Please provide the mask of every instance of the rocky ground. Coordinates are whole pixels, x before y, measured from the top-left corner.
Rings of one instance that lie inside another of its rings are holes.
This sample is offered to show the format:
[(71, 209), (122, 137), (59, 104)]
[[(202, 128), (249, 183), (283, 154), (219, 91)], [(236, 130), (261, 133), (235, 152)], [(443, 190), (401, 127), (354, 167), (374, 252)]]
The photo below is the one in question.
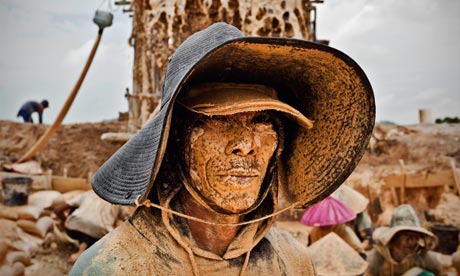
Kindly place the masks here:
[[(403, 172), (408, 173), (433, 172), (451, 170), (452, 159), (458, 168), (460, 161), (460, 124), (439, 124), (435, 125), (415, 125), (411, 126), (379, 125), (375, 127), (371, 143), (359, 165), (346, 182), (370, 199), (369, 211), (376, 227), (385, 224), (395, 205), (385, 184), (384, 178), (389, 175)], [(99, 137), (105, 132), (126, 132), (127, 122), (108, 122), (64, 125), (52, 137), (47, 145), (34, 158), (46, 170), (51, 169), (54, 175), (62, 175), (66, 172), (69, 177), (87, 178), (88, 174), (93, 172), (114, 152), (121, 146), (122, 142), (103, 141)], [(406, 190), (406, 201), (415, 206), (423, 222), (448, 224), (460, 228), (459, 210), (460, 206), (458, 193), (454, 188), (441, 186)], [(0, 165), (7, 165), (15, 162), (29, 149), (45, 131), (48, 126), (27, 124), (0, 120)], [(76, 250), (72, 245), (62, 243), (48, 234), (33, 253), (31, 258), (24, 270), (26, 275), (41, 275), (45, 273), (50, 276), (66, 274), (71, 266), (67, 261), (71, 253)], [(280, 218), (294, 234), (300, 231), (296, 222), (301, 213), (292, 212)], [(445, 266), (445, 275), (454, 275), (449, 265), (449, 256), (440, 255)], [(0, 254), (2, 246), (0, 241)], [(0, 255), (0, 260), (5, 256)]]

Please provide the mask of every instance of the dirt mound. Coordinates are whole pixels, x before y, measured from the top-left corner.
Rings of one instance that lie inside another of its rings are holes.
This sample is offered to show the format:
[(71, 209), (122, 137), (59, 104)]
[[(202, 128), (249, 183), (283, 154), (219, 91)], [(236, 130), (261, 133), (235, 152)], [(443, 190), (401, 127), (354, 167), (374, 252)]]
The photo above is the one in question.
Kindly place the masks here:
[[(56, 133), (52, 135), (46, 146), (32, 158), (40, 163), (44, 170), (51, 169), (55, 175), (63, 175), (66, 168), (68, 177), (79, 177), (86, 178), (90, 172), (94, 173), (102, 163), (116, 151), (123, 143), (117, 142), (104, 141), (100, 139), (101, 135), (108, 132), (126, 132), (127, 128), (127, 122), (109, 121), (110, 122), (71, 124), (61, 126)], [(46, 130), (48, 126), (42, 125), (19, 123), (8, 121), (0, 121), (0, 162), (10, 164), (16, 161), (31, 148)]]
[[(412, 126), (376, 125), (370, 144), (357, 168), (345, 182), (370, 199), (369, 211), (374, 223), (380, 225), (387, 223), (395, 206), (392, 196), (385, 184), (384, 180), (387, 175), (402, 173), (401, 159), (407, 174), (422, 172), (432, 173), (450, 169), (452, 159), (458, 168), (460, 162), (460, 124), (441, 124), (437, 125), (416, 125)], [(47, 144), (33, 159), (39, 162), (44, 170), (51, 169), (54, 175), (63, 175), (65, 169), (69, 177), (85, 178), (92, 173), (124, 143), (101, 140), (101, 134), (109, 132), (127, 132), (127, 122), (114, 122), (88, 123), (63, 125), (51, 138)], [(457, 211), (447, 213), (446, 210), (458, 210), (458, 205), (454, 209), (451, 204), (458, 204), (460, 199), (455, 190), (446, 192), (445, 186), (406, 190), (406, 201), (414, 206), (422, 220), (426, 222), (425, 216), (438, 222), (458, 226), (460, 219)], [(46, 130), (48, 126), (7, 121), (0, 121), (0, 163), (12, 164), (29, 150)], [(45, 247), (40, 249), (35, 258), (36, 266), (29, 266), (35, 269), (56, 269), (56, 275), (69, 269), (67, 259), (70, 253), (66, 252), (56, 259), (51, 257), (50, 249)], [(286, 212), (279, 216), (279, 224), (283, 220), (297, 223), (302, 211), (297, 212)], [(295, 232), (293, 226), (286, 226)], [(61, 259), (64, 265), (58, 265)]]

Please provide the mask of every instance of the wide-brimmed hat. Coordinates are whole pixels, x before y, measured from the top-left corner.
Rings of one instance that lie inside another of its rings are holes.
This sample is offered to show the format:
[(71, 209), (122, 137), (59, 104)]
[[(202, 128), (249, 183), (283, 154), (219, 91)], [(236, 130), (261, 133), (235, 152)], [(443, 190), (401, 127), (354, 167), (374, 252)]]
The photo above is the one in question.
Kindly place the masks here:
[(324, 199), (318, 203), (308, 208), (303, 214), (301, 218), (302, 223), (308, 226), (316, 226), (320, 227), (340, 224), (348, 222), (356, 218), (356, 214), (348, 207), (340, 201), (330, 196), (329, 196)]
[(289, 200), (307, 206), (324, 198), (335, 190), (351, 173), (363, 155), (374, 126), (375, 114), (373, 91), (365, 74), (356, 62), (340, 51), (330, 47), (303, 40), (268, 37), (246, 37), (236, 27), (223, 23), (215, 23), (209, 27), (192, 35), (181, 44), (169, 61), (165, 76), (160, 111), (137, 133), (101, 166), (92, 179), (93, 190), (100, 196), (110, 202), (120, 204), (134, 204), (136, 199), (141, 201), (148, 196), (161, 165), (167, 146), (174, 104), (179, 93), (193, 84), (207, 82), (223, 82), (260, 84), (274, 88), (277, 92), (278, 100), (289, 105), (314, 122), (313, 128), (308, 129), (286, 120), (284, 130), (286, 143), (281, 157), (283, 164), (280, 177), (282, 181), (281, 185)]
[(315, 266), (318, 275), (362, 275), (368, 267), (368, 263), (348, 244), (334, 232), (331, 232), (317, 241), (307, 248), (307, 250)]
[(415, 211), (411, 205), (407, 204), (399, 205), (394, 211), (390, 223), (389, 227), (380, 227), (376, 229), (373, 235), (375, 240), (380, 241), (383, 245), (387, 245), (395, 235), (399, 232), (404, 230), (409, 231), (417, 232), (423, 234), (424, 242), (423, 246), (428, 249), (431, 249), (435, 247), (437, 243), (437, 237), (433, 233), (421, 226), (419, 219)]
[(332, 193), (331, 196), (341, 201), (355, 213), (358, 214), (366, 210), (367, 207), (369, 203), (369, 201), (366, 197), (350, 186), (345, 184), (340, 186), (337, 190)]

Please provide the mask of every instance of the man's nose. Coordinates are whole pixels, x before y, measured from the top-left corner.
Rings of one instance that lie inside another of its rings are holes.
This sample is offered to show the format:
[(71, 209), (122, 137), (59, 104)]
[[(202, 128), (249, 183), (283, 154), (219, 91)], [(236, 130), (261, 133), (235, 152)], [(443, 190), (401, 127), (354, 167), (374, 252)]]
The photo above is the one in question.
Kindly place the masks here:
[(228, 155), (232, 155), (232, 154), (240, 156), (246, 156), (255, 154), (256, 150), (254, 140), (254, 135), (248, 131), (243, 131), (239, 133), (236, 133), (234, 138), (229, 141), (225, 149), (225, 153)]

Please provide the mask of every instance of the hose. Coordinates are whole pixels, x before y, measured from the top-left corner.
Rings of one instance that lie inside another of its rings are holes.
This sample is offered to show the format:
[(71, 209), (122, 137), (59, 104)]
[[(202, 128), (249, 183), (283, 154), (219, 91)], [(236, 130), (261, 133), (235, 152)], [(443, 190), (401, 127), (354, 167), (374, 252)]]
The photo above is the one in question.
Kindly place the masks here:
[(84, 68), (80, 75), (79, 79), (78, 79), (60, 112), (54, 122), (40, 138), (29, 151), (28, 151), (15, 163), (21, 163), (26, 161), (33, 157), (36, 153), (44, 147), (54, 132), (61, 126), (62, 122), (74, 100), (80, 88), (92, 62), (101, 39), (103, 31), (103, 28), (99, 28), (98, 35), (86, 63)]

